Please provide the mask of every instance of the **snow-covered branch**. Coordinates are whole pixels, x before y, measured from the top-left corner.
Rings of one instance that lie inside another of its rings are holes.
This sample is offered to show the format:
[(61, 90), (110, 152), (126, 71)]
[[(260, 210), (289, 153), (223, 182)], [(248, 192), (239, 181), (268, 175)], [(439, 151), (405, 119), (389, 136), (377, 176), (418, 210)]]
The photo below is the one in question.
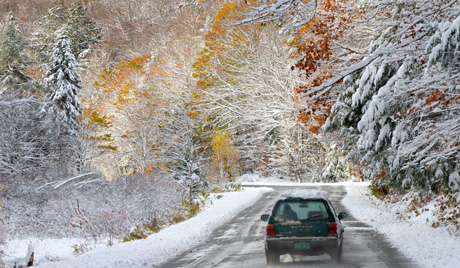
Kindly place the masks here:
[(232, 24), (234, 26), (244, 24), (269, 22), (274, 21), (278, 24), (283, 26), (285, 29), (296, 30), (300, 28), (312, 20), (316, 16), (317, 0), (301, 1), (303, 0), (276, 0), (272, 3), (268, 4), (268, 1), (262, 0), (260, 6), (253, 6), (249, 4), (249, 8), (252, 12), (241, 14), (246, 18)]
[[(455, 176), (460, 168), (457, 164), (460, 132), (459, 121), (460, 102), (458, 88), (460, 65), (457, 55), (459, 50), (458, 44), (460, 35), (459, 3), (451, 1), (408, 1), (401, 3), (395, 17), (399, 21), (399, 25), (386, 30), (370, 45), (368, 58), (342, 72), (340, 76), (309, 92), (309, 97), (324, 94), (335, 83), (343, 79), (341, 89), (342, 95), (332, 110), (332, 115), (325, 126), (326, 130), (338, 130), (345, 135), (353, 149), (348, 156), (362, 162), (371, 163), (366, 170), (368, 176), (385, 177), (385, 182), (401, 189), (411, 187), (422, 188), (428, 191), (440, 191), (442, 187), (454, 191), (459, 190), (459, 183)], [(440, 13), (445, 20), (439, 21)]]

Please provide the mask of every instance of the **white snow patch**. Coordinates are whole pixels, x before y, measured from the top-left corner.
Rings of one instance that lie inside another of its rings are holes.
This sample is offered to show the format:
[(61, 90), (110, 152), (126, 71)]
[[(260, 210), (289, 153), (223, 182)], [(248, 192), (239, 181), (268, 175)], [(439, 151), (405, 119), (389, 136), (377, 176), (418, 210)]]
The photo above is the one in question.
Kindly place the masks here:
[[(221, 193), (222, 197), (213, 199), (212, 204), (192, 219), (170, 226), (155, 234), (151, 235), (146, 239), (117, 244), (111, 247), (101, 246), (79, 256), (73, 256), (73, 246), (82, 242), (74, 239), (50, 240), (39, 242), (35, 246), (35, 267), (50, 268), (54, 267), (79, 268), (83, 267), (87, 268), (140, 267), (152, 267), (160, 264), (196, 246), (205, 241), (214, 229), (228, 221), (238, 213), (254, 203), (263, 193), (274, 189), (263, 187), (258, 188), (248, 188), (238, 192)], [(5, 259), (7, 264), (14, 264), (15, 256), (24, 256), (28, 241), (13, 241), (7, 244), (7, 253), (9, 258)]]
[(347, 207), (351, 214), (361, 221), (368, 224), (387, 237), (389, 241), (405, 255), (422, 267), (430, 268), (434, 267), (453, 268), (457, 268), (460, 261), (460, 238), (454, 235), (449, 234), (448, 229), (440, 227), (436, 229), (427, 225), (426, 221), (406, 221), (397, 217), (402, 205), (398, 203), (391, 205), (386, 204), (372, 197), (367, 183), (350, 183), (347, 187), (347, 195), (342, 202)]
[(453, 171), (449, 176), (449, 185), (451, 189), (455, 190), (459, 190), (460, 186), (460, 176), (458, 172), (459, 171)]

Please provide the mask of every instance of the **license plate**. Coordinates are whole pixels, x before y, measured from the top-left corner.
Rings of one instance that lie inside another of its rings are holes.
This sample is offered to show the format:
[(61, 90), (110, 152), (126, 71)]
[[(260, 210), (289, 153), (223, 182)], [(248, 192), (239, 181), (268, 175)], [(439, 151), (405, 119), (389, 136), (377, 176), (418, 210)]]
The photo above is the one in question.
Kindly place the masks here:
[(295, 242), (295, 246), (294, 249), (298, 249), (300, 250), (305, 249), (309, 249), (310, 247), (310, 243), (308, 242), (297, 242), (296, 244)]

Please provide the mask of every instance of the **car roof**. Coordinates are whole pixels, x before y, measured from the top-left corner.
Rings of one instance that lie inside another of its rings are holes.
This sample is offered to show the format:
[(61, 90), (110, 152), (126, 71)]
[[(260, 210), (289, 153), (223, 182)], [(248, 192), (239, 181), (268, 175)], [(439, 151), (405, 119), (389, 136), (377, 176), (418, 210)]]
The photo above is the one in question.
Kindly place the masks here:
[(327, 196), (327, 192), (311, 189), (291, 189), (291, 190), (284, 192), (280, 195), (279, 199), (314, 199), (318, 200), (319, 199), (324, 200), (328, 200)]

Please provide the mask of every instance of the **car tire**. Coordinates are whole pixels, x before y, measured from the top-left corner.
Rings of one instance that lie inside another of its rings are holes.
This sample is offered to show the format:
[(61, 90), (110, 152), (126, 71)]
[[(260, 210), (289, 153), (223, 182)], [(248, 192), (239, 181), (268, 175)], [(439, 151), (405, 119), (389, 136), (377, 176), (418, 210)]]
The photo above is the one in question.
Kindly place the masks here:
[(273, 250), (266, 250), (265, 255), (266, 253), (266, 257), (267, 263), (268, 265), (279, 264), (280, 262), (280, 254), (277, 252)]

